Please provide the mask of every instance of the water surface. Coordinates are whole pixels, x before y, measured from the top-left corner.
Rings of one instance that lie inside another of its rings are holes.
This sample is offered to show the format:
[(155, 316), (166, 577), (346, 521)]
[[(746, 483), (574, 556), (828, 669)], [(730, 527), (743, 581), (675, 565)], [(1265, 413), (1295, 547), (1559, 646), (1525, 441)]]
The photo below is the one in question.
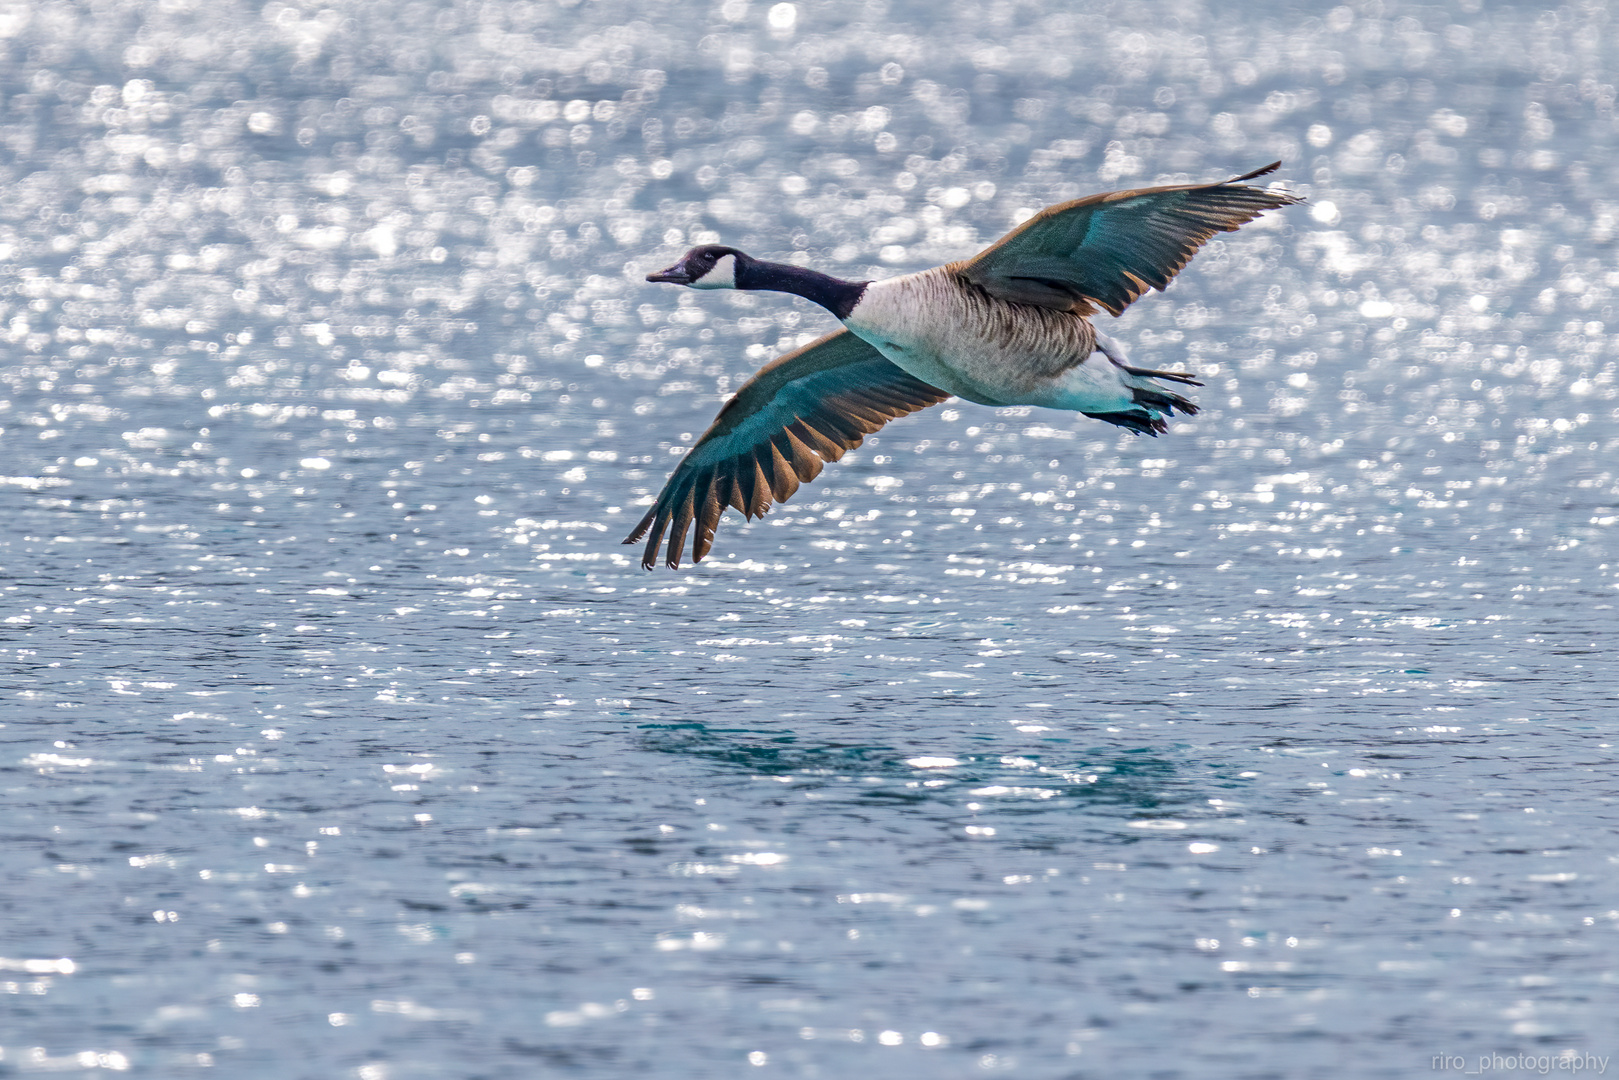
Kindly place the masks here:
[[(1615, 1054), (1614, 752), (1619, 423), (1614, 317), (1615, 48), (1605, 9), (1366, 3), (1341, 8), (890, 3), (205, 5), (168, 1), (2, 9), (0, 266), (3, 626), (0, 1073), (123, 1071), (150, 1077), (850, 1076), (1408, 1076), (1444, 1061)], [(1071, 414), (950, 403), (890, 426), (760, 523), (728, 515), (700, 567), (648, 573), (620, 542), (691, 439), (754, 367), (830, 325), (826, 313), (784, 295), (698, 294), (643, 282), (692, 243), (720, 242), (862, 279), (967, 256), (1042, 205), (1108, 188), (1223, 178), (1281, 158), (1277, 180), (1310, 200), (1210, 244), (1176, 283), (1107, 325), (1141, 363), (1197, 372), (1203, 413), (1150, 441)]]

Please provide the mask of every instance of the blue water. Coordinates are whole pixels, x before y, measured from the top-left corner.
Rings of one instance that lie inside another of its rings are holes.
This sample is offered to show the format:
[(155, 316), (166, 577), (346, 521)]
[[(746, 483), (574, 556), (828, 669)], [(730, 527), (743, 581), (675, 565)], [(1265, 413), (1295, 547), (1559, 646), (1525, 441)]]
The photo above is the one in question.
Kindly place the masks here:
[[(1615, 805), (1619, 484), (1614, 35), (1601, 5), (1071, 5), (888, 3), (239, 4), (109, 3), (0, 6), (0, 450), (0, 1071), (258, 1078), (693, 1077), (1394, 1077), (1447, 1072), (1602, 1072), (1619, 1049), (1619, 809)], [(767, 358), (828, 328), (826, 313), (784, 295), (699, 294), (643, 281), (693, 243), (720, 242), (862, 279), (965, 257), (1038, 207), (1101, 189), (1224, 178), (1281, 158), (1277, 180), (1309, 200), (1209, 245), (1173, 286), (1104, 324), (1143, 363), (1198, 372), (1203, 413), (1153, 441), (1071, 414), (952, 403), (894, 423), (760, 523), (727, 514), (708, 561), (647, 574), (622, 538), (718, 404)]]

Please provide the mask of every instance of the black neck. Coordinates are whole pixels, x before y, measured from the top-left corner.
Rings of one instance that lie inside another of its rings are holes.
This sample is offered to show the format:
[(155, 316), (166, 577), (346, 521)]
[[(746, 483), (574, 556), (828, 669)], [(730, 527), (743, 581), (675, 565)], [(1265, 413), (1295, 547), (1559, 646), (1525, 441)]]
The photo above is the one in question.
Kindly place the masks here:
[(735, 284), (738, 289), (781, 291), (801, 296), (826, 308), (841, 320), (847, 318), (863, 294), (868, 282), (849, 282), (804, 268), (752, 259), (738, 259)]

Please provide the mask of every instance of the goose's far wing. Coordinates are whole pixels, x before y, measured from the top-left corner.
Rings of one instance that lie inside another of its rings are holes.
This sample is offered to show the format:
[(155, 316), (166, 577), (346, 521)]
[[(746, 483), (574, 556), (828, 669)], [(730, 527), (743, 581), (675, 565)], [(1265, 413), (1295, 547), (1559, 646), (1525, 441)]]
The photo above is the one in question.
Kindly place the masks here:
[(728, 504), (751, 518), (764, 515), (773, 502), (783, 502), (820, 472), (826, 462), (835, 462), (890, 420), (944, 401), (949, 393), (913, 378), (848, 330), (840, 330), (766, 364), (724, 406), (711, 426), (684, 456), (648, 512), (623, 543), (630, 544), (648, 535), (642, 567), (652, 569), (666, 528), (671, 532), (666, 554), (667, 566), (677, 568), (688, 527), (697, 524), (692, 546), (693, 562), (700, 561), (709, 550), (720, 515)]
[(991, 294), (1007, 300), (1090, 315), (1098, 306), (1116, 315), (1150, 288), (1164, 289), (1198, 249), (1218, 231), (1232, 231), (1268, 210), (1303, 201), (1296, 196), (1241, 184), (1279, 168), (1279, 162), (1217, 184), (1172, 186), (1105, 193), (1046, 208), (971, 260), (958, 264), (959, 272)]

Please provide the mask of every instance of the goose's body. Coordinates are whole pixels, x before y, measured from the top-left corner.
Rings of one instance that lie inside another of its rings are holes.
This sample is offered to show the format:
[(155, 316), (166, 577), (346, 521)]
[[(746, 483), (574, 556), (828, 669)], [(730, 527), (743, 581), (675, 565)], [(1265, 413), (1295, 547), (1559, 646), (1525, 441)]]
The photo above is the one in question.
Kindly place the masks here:
[[(1123, 413), (1137, 407), (1134, 390), (1160, 390), (1146, 378), (1134, 375), (1096, 350), (1109, 348), (1088, 318), (1068, 312), (1003, 301), (961, 277), (959, 267), (951, 265), (868, 285), (843, 325), (904, 371), (957, 397), (988, 406), (1032, 405), (1097, 414)], [(1113, 358), (1122, 364), (1123, 356), (1115, 348)]]
[(1149, 288), (1163, 289), (1214, 231), (1232, 231), (1264, 211), (1300, 201), (1292, 196), (1239, 183), (1277, 168), (1276, 164), (1226, 182), (1109, 193), (1048, 208), (972, 259), (880, 282), (848, 282), (802, 268), (764, 262), (716, 244), (694, 249), (669, 269), (647, 279), (696, 287), (758, 289), (795, 293), (826, 307), (845, 327), (766, 365), (726, 403), (710, 429), (694, 444), (626, 543), (650, 533), (642, 565), (652, 568), (666, 528), (671, 530), (666, 562), (676, 568), (686, 532), (694, 522), (693, 561), (705, 556), (725, 505), (757, 517), (888, 421), (954, 396), (990, 406), (1032, 405), (1079, 412), (1149, 435), (1164, 432), (1172, 412), (1197, 413), (1197, 406), (1156, 380), (1198, 385), (1189, 375), (1130, 367), (1119, 344), (1096, 330), (1089, 318), (1099, 307), (1116, 315)]
[(1067, 374), (1078, 370), (1095, 350), (1095, 331), (1087, 319), (1064, 312), (1008, 303), (965, 281), (955, 266), (947, 266), (869, 284), (843, 325), (911, 375), (967, 400), (990, 406), (1047, 405)]

